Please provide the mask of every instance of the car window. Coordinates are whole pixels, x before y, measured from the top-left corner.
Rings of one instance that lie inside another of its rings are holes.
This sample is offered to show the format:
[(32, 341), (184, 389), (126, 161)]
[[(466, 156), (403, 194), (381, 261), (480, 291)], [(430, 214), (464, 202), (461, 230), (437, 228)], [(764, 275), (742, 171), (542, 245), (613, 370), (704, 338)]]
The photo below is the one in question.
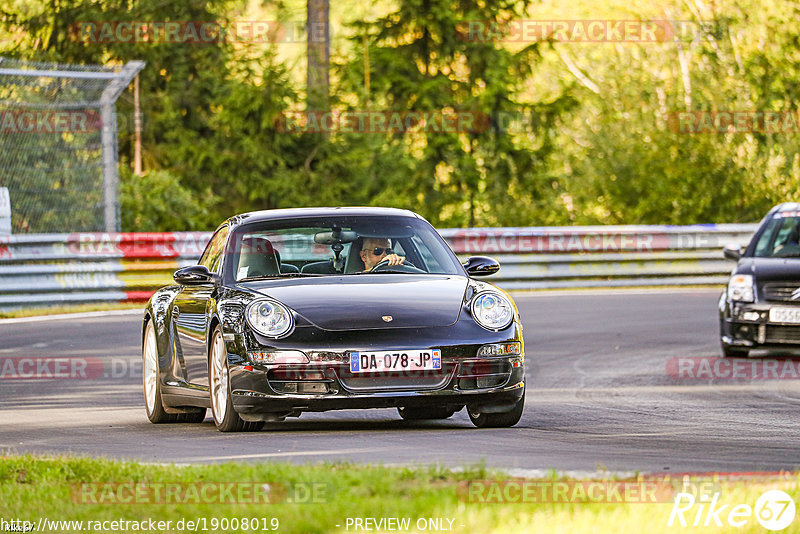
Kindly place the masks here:
[(228, 232), (228, 227), (226, 226), (218, 230), (212, 237), (201, 258), (199, 264), (207, 267), (211, 273), (218, 273), (221, 264), (222, 254)]
[(800, 216), (786, 216), (782, 213), (778, 213), (769, 221), (760, 236), (755, 248), (754, 256), (759, 257), (800, 257)]
[(238, 227), (231, 239), (233, 250), (230, 266), (236, 280), (298, 272), (319, 275), (355, 274), (364, 272), (365, 267), (360, 255), (364, 241), (368, 239), (389, 239), (395, 254), (405, 257), (405, 264), (414, 269), (390, 269), (415, 274), (435, 273), (440, 274), (464, 274), (457, 259), (429, 223), (416, 218), (406, 217), (345, 216), (341, 217), (309, 218), (256, 222)]

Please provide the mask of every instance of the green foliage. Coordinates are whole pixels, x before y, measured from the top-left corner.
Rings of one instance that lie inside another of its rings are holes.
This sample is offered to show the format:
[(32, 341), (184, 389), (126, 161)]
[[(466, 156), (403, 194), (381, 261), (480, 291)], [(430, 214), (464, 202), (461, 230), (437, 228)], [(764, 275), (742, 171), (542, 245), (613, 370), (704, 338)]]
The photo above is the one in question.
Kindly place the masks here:
[[(437, 226), (510, 225), (543, 222), (542, 212), (530, 208), (552, 204), (554, 193), (544, 161), (554, 148), (548, 141), (534, 148), (526, 146), (526, 136), (546, 136), (554, 117), (570, 107), (571, 99), (563, 97), (549, 102), (526, 103), (521, 101), (524, 81), (532, 75), (540, 58), (537, 43), (513, 52), (497, 43), (468, 38), (463, 29), (464, 21), (495, 21), (522, 18), (531, 2), (483, 1), (447, 1), (405, 0), (398, 3), (395, 11), (374, 21), (354, 23), (357, 58), (366, 52), (359, 45), (366, 35), (372, 78), (370, 94), (361, 93), (360, 105), (375, 109), (430, 111), (453, 111), (471, 113), (479, 127), (467, 131), (407, 133), (407, 155), (413, 162), (411, 174), (395, 186), (395, 203), (419, 211)], [(535, 108), (543, 120), (520, 136), (499, 127), (503, 117), (520, 117)], [(340, 66), (341, 85), (349, 92), (358, 93), (364, 74), (363, 62), (355, 59)]]
[(800, 148), (797, 130), (778, 133), (747, 131), (700, 133), (684, 132), (668, 122), (677, 112), (754, 111), (797, 112), (800, 84), (796, 83), (800, 57), (795, 53), (800, 33), (792, 22), (800, 13), (797, 5), (764, 3), (756, 0), (742, 3), (726, 2), (698, 11), (672, 13), (671, 18), (693, 21), (698, 33), (678, 44), (579, 47), (565, 52), (576, 57), (576, 63), (586, 66), (589, 77), (597, 81), (598, 93), (583, 88), (580, 94), (581, 106), (565, 123), (561, 162), (570, 172), (571, 221), (578, 224), (623, 224), (628, 223), (675, 224), (756, 221), (774, 204), (800, 198), (798, 175)]
[(165, 170), (148, 171), (144, 176), (135, 176), (126, 168), (122, 168), (120, 191), (121, 203), (121, 231), (129, 232), (136, 231), (141, 232), (201, 230), (208, 227), (208, 218), (200, 198), (182, 185), (178, 177)]
[[(244, 20), (245, 1), (165, 2), (158, 0), (12, 0), (0, 8), (0, 55), (45, 61), (109, 64), (143, 58), (148, 64), (141, 76), (145, 178), (122, 171), (122, 219), (125, 230), (209, 229), (231, 214), (248, 210), (315, 205), (386, 205), (415, 209), (439, 227), (555, 224), (686, 223), (754, 221), (776, 202), (800, 197), (800, 139), (796, 132), (682, 133), (669, 128), (669, 114), (682, 111), (745, 110), (796, 111), (800, 93), (800, 31), (795, 23), (800, 14), (797, 4), (726, 0), (708, 5), (674, 0), (660, 7), (638, 0), (623, 3), (537, 3), (531, 0), (398, 0), (371, 4), (372, 19), (356, 20), (345, 5), (331, 20), (345, 22), (334, 30), (331, 104), (336, 110), (456, 111), (486, 118), (481, 128), (455, 132), (292, 133), (276, 127), (282, 113), (304, 109), (303, 81), (280, 44), (86, 42), (75, 35), (75, 23), (82, 21), (209, 21)], [(693, 21), (706, 30), (678, 43), (508, 43), (464, 37), (464, 22), (527, 19), (664, 19)], [(119, 102), (121, 167), (129, 168), (132, 151), (132, 96), (126, 92)], [(67, 167), (58, 178), (44, 172), (37, 174), (35, 187), (46, 192), (77, 179)], [(270, 19), (287, 3), (265, 3)], [(364, 57), (369, 57), (370, 87), (365, 87)], [(76, 226), (87, 217), (75, 211)], [(63, 198), (74, 207), (82, 200)]]

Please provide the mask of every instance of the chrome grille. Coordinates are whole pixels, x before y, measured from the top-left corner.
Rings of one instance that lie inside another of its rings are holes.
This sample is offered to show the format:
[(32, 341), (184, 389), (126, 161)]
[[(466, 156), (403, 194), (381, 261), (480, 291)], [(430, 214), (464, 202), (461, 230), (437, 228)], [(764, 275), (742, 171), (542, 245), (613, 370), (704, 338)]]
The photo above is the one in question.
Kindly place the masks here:
[(764, 285), (763, 291), (765, 300), (776, 302), (789, 302), (800, 303), (800, 298), (796, 299), (792, 299), (793, 292), (797, 291), (800, 287), (797, 283), (791, 284), (768, 283)]

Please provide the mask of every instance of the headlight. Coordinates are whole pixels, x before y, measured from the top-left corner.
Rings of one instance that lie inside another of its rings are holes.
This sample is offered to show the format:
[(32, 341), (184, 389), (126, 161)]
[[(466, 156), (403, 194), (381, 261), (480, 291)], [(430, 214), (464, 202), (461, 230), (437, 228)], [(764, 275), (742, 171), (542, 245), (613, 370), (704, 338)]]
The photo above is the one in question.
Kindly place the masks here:
[(473, 300), (471, 306), (472, 315), (475, 321), (481, 326), (490, 330), (500, 330), (504, 329), (510, 325), (514, 316), (514, 309), (512, 304), (506, 297), (499, 293), (488, 291), (478, 294)]
[(271, 300), (256, 300), (248, 305), (246, 312), (246, 319), (248, 324), (257, 332), (265, 336), (273, 338), (278, 338), (283, 337), (291, 333), (294, 328), (294, 320), (292, 314), (288, 308), (277, 301)]
[(731, 279), (728, 285), (728, 298), (733, 301), (752, 302), (754, 301), (754, 296), (753, 277), (750, 275), (734, 275)]

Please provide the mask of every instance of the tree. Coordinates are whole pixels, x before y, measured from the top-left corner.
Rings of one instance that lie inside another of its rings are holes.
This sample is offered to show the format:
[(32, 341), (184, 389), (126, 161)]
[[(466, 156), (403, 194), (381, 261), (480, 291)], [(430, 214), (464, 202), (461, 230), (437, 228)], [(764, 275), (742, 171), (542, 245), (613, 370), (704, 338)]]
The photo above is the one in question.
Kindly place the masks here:
[[(422, 211), (435, 224), (446, 226), (486, 224), (520, 224), (540, 220), (540, 213), (528, 208), (553, 202), (554, 190), (545, 162), (553, 147), (547, 133), (556, 117), (573, 103), (566, 95), (548, 102), (524, 101), (520, 98), (525, 82), (534, 72), (540, 58), (538, 42), (513, 52), (484, 32), (469, 33), (469, 22), (487, 28), (513, 18), (522, 18), (530, 1), (511, 2), (504, 0), (467, 0), (461, 1), (399, 0), (395, 11), (379, 19), (354, 24), (356, 57), (363, 56), (362, 43), (366, 41), (372, 70), (370, 94), (364, 94), (361, 83), (364, 77), (363, 62), (354, 59), (340, 66), (339, 73), (345, 93), (362, 93), (362, 104), (374, 109), (471, 114), (473, 127), (435, 132), (431, 129), (404, 132), (408, 153), (415, 161), (412, 175), (395, 187), (395, 198), (399, 204)], [(512, 132), (503, 127), (509, 117), (515, 118), (518, 126), (525, 115), (536, 117), (527, 130)]]

